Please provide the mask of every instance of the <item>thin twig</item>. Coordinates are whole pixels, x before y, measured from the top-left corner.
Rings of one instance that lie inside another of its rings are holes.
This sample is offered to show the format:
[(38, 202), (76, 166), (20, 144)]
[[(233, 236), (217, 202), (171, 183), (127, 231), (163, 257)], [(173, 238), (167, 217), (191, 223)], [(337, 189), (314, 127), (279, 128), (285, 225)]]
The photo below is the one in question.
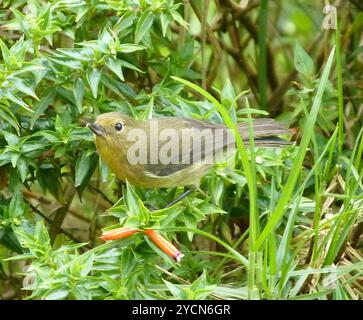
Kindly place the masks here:
[[(84, 242), (80, 240), (75, 237), (69, 232), (65, 230), (59, 226), (55, 224), (53, 220), (43, 213), (37, 208), (30, 203), (29, 201), (25, 200), (25, 202), (29, 205), (33, 212), (34, 212), (43, 218), (45, 221), (58, 230), (58, 232), (63, 234), (65, 235), (73, 241), (77, 243), (81, 243)], [(84, 246), (91, 249), (93, 247), (87, 244)]]
[(90, 184), (87, 187), (91, 190), (101, 195), (103, 199), (107, 202), (112, 205), (115, 203), (109, 199), (100, 189), (95, 187)]
[(58, 235), (60, 226), (61, 226), (66, 216), (75, 195), (75, 189), (73, 185), (69, 184), (68, 184), (64, 193), (64, 197), (61, 206), (55, 210), (54, 215), (55, 217), (49, 231), (52, 244), (55, 240), (57, 235)]

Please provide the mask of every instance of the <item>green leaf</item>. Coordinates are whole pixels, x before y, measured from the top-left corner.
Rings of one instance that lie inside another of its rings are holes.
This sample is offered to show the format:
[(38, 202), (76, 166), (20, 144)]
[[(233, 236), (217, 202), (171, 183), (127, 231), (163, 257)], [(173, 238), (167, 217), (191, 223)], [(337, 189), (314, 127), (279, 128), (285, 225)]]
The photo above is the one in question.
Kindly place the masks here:
[(76, 20), (75, 20), (77, 24), (77, 28), (82, 25), (82, 24), (86, 18), (87, 15), (89, 11), (93, 7), (90, 7), (86, 5), (83, 5), (78, 8), (77, 13)]
[(55, 143), (59, 141), (58, 136), (56, 132), (48, 130), (42, 130), (44, 131), (40, 131), (33, 134), (33, 137), (37, 137), (39, 136), (43, 137), (49, 141), (53, 143)]
[(82, 113), (83, 105), (84, 88), (84, 84), (82, 79), (80, 78), (76, 80), (75, 79), (73, 86), (73, 92), (76, 103), (77, 108), (79, 113)]
[(0, 45), (3, 61), (4, 59), (5, 65), (9, 66), (10, 65), (10, 61), (9, 60), (10, 54), (9, 50), (3, 41), (0, 38)]
[(13, 219), (24, 214), (24, 205), (23, 198), (22, 194), (20, 190), (17, 190), (12, 196), (9, 206), (9, 217)]
[(162, 279), (173, 296), (174, 298), (179, 299), (186, 299), (186, 293), (182, 289), (170, 282), (164, 279)]
[(37, 242), (37, 243), (42, 245), (44, 250), (46, 250), (49, 245), (50, 248), (50, 239), (48, 231), (46, 227), (45, 226), (44, 221), (39, 221), (41, 222), (37, 222), (34, 231), (34, 236)]
[(13, 251), (20, 254), (23, 253), (23, 250), (17, 238), (12, 230), (6, 230), (2, 237), (0, 241), (0, 243), (12, 251)]
[(137, 51), (144, 50), (145, 48), (144, 46), (135, 44), (126, 43), (118, 46), (118, 52), (127, 53), (129, 53)]
[(19, 157), (16, 166), (17, 168), (22, 182), (24, 182), (26, 178), (28, 171), (28, 164), (26, 159), (22, 157)]
[(135, 99), (137, 94), (136, 93), (132, 88), (130, 85), (121, 82), (111, 78), (106, 74), (104, 74), (104, 75), (101, 79), (102, 83), (111, 90), (123, 98), (125, 96), (132, 99)]
[(2, 132), (2, 133), (6, 141), (9, 146), (15, 146), (19, 143), (20, 139), (19, 137), (12, 133), (5, 131)]
[(74, 296), (75, 300), (91, 300), (92, 298), (91, 291), (84, 287), (78, 286), (72, 290), (72, 295)]
[(313, 76), (314, 66), (313, 62), (311, 58), (302, 47), (298, 42), (297, 42), (294, 47), (294, 63), (297, 71), (304, 75), (308, 77), (312, 77)]
[(18, 70), (13, 72), (12, 75), (13, 77), (16, 76), (23, 74), (23, 73), (32, 72), (36, 77), (41, 79), (42, 78), (38, 75), (43, 73), (45, 73), (47, 69), (41, 66), (35, 65), (27, 65), (29, 66), (25, 66)]
[(22, 100), (18, 97), (14, 95), (11, 93), (7, 92), (5, 95), (6, 98), (20, 106), (26, 110), (30, 112), (33, 112), (27, 104)]
[(118, 21), (116, 23), (113, 28), (113, 32), (114, 32), (117, 34), (131, 26), (132, 26), (134, 21), (136, 17), (136, 14), (133, 12), (129, 11), (122, 15)]
[(17, 9), (10, 7), (10, 9), (13, 13), (17, 20), (21, 21), (25, 20), (26, 17), (19, 11)]
[(20, 154), (18, 153), (11, 153), (11, 154), (10, 158), (11, 162), (13, 168), (16, 168), (18, 160), (20, 156)]
[(105, 289), (110, 292), (115, 292), (120, 289), (121, 285), (119, 281), (112, 278), (108, 275), (106, 273), (102, 273), (101, 278), (106, 282), (104, 282), (100, 285)]
[(14, 86), (17, 90), (38, 100), (38, 98), (35, 92), (31, 86), (25, 81), (21, 79), (17, 78), (10, 78), (13, 84), (13, 88)]
[(47, 169), (39, 168), (38, 169), (36, 173), (37, 175), (37, 179), (44, 193), (48, 191), (50, 192), (53, 197), (55, 197), (55, 199), (59, 199), (59, 196), (61, 188), (58, 177), (60, 173), (55, 169), (51, 168), (45, 168)]
[(57, 289), (53, 289), (49, 291), (44, 295), (43, 299), (48, 300), (58, 300), (65, 299), (68, 295), (70, 291), (69, 289), (64, 288), (61, 288)]
[(169, 24), (171, 23), (173, 19), (168, 13), (163, 13), (163, 11), (160, 15), (160, 19), (162, 28), (162, 33), (164, 38), (165, 37), (168, 29)]
[(87, 253), (82, 255), (80, 260), (81, 268), (80, 274), (82, 278), (83, 277), (87, 276), (91, 271), (93, 266), (94, 260), (95, 257), (93, 253), (89, 254)]
[(147, 34), (150, 32), (150, 29), (153, 23), (153, 19), (154, 17), (152, 12), (148, 11), (145, 11), (141, 16), (136, 26), (135, 33), (135, 43), (139, 43), (145, 36)]
[(123, 75), (121, 62), (118, 60), (113, 58), (109, 58), (106, 60), (106, 64), (110, 71), (114, 72), (121, 81), (123, 81), (125, 80)]
[(151, 98), (145, 110), (142, 114), (140, 118), (140, 120), (143, 120), (152, 119), (154, 108), (154, 97), (151, 97)]
[(48, 107), (49, 105), (53, 103), (56, 93), (56, 88), (48, 88), (43, 94), (40, 100), (35, 103), (34, 106), (34, 112), (31, 117), (30, 126), (31, 130), (33, 127), (36, 121), (44, 112)]
[(132, 64), (124, 60), (118, 60), (121, 66), (137, 71), (141, 73), (144, 73), (144, 71), (143, 71)]
[[(197, 228), (198, 221), (197, 220), (195, 216), (189, 213), (185, 213), (184, 216), (184, 220), (183, 220), (185, 227), (190, 228)], [(189, 231), (187, 233), (188, 240), (191, 242), (193, 241), (194, 233)]]
[(187, 28), (188, 24), (187, 23), (182, 17), (176, 10), (174, 10), (170, 11), (170, 12), (174, 20), (176, 21), (182, 26), (186, 28)]
[(11, 125), (16, 131), (19, 136), (20, 134), (19, 125), (18, 121), (12, 112), (6, 107), (2, 105), (0, 105), (0, 118)]
[(61, 146), (58, 146), (55, 153), (54, 158), (55, 159), (61, 158), (66, 152), (67, 150), (67, 146), (65, 145)]
[(228, 110), (229, 110), (232, 120), (236, 122), (237, 120), (236, 112), (235, 107), (235, 100), (236, 96), (235, 91), (231, 82), (229, 79), (227, 79), (223, 88), (221, 92), (221, 101), (223, 106)]
[(86, 155), (86, 152), (82, 152), (81, 156), (77, 158), (76, 164), (75, 167), (75, 187), (76, 187), (80, 186), (86, 177), (89, 170), (90, 170), (91, 164), (91, 157)]
[(99, 83), (101, 78), (101, 73), (98, 69), (92, 68), (90, 68), (87, 73), (87, 79), (89, 84), (94, 98), (97, 98), (98, 88)]
[[(17, 57), (16, 58), (15, 62), (23, 62), (25, 59), (25, 55), (27, 51), (29, 48), (29, 42), (25, 41), (24, 40), (24, 36), (22, 36), (19, 40), (15, 42), (15, 43), (10, 49), (10, 60), (12, 59), (11, 56)], [(26, 69), (30, 66), (25, 66), (21, 69)], [(22, 70), (19, 70), (14, 73), (20, 72)], [(14, 75), (14, 74), (15, 73), (11, 74)]]
[(126, 191), (125, 188), (123, 193), (125, 198), (125, 201), (129, 212), (133, 215), (137, 215), (139, 211), (139, 200), (140, 200), (134, 188), (127, 182), (126, 187)]
[(232, 84), (228, 77), (221, 92), (221, 99), (222, 103), (227, 102), (227, 105), (229, 105), (233, 103), (236, 97), (236, 94)]
[(56, 58), (48, 57), (47, 59), (52, 61), (57, 64), (73, 69), (78, 70), (82, 69), (82, 65), (80, 61), (79, 61), (68, 59), (64, 57), (60, 58)]
[(43, 30), (49, 29), (51, 21), (51, 8), (52, 10), (50, 3), (47, 3), (43, 9), (41, 15), (40, 14), (38, 19), (39, 23), (39, 28)]

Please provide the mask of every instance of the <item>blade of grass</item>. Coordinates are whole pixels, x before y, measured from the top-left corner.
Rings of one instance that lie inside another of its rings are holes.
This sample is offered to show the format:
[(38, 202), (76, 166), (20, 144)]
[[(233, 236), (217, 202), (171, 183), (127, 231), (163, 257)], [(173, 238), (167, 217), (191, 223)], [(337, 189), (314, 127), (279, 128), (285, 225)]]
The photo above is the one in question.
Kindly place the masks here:
[[(342, 205), (342, 212), (340, 212), (338, 218), (335, 223), (332, 229), (334, 232), (325, 258), (324, 265), (329, 265), (334, 262), (348, 236), (349, 233), (352, 229), (352, 227), (356, 220), (360, 211), (359, 208), (355, 208), (351, 214), (347, 215), (341, 215), (353, 205), (351, 202), (351, 197), (347, 197), (344, 201), (345, 202), (349, 200), (349, 205)], [(358, 180), (362, 180), (363, 176), (363, 169), (358, 179)], [(358, 186), (358, 182), (353, 191), (352, 189), (352, 195), (355, 191)]]
[[(296, 198), (296, 196), (300, 194), (303, 190), (308, 182), (315, 172), (317, 168), (324, 159), (325, 155), (329, 149), (329, 159), (331, 155), (332, 157), (335, 148), (335, 144), (337, 136), (338, 130), (336, 129), (329, 140), (324, 149), (321, 153), (318, 159), (307, 175), (303, 182), (302, 182), (300, 187), (295, 193), (293, 197)], [(328, 160), (328, 162), (326, 163), (331, 163), (331, 160)]]
[(360, 170), (360, 166), (362, 158), (363, 148), (363, 128), (362, 128), (359, 133), (357, 139), (357, 141), (360, 141), (359, 145), (355, 162), (355, 168), (358, 170)]
[(336, 67), (337, 79), (338, 101), (338, 126), (339, 130), (338, 139), (338, 145), (339, 155), (341, 155), (344, 142), (344, 97), (343, 88), (342, 65), (342, 58), (341, 49), (340, 32), (339, 21), (337, 17), (336, 20), (335, 38), (336, 52)]
[[(276, 234), (273, 229), (269, 237), (269, 241), (266, 242), (266, 247), (265, 252), (269, 254), (265, 254), (266, 259), (266, 261), (268, 257), (268, 271), (266, 268), (265, 274), (270, 276), (269, 277), (268, 286), (267, 290), (266, 290), (268, 294), (272, 295), (274, 290), (275, 282), (274, 280), (277, 270), (276, 260), (277, 256), (277, 247)], [(276, 191), (275, 180), (274, 176), (272, 176), (271, 187), (271, 194), (270, 198), (275, 200), (276, 196)], [(270, 203), (270, 213), (274, 212), (274, 207), (275, 203), (276, 202), (272, 201)]]
[(251, 184), (249, 191), (255, 195), (252, 199), (252, 201), (250, 197), (249, 228), (249, 246), (251, 249), (249, 252), (249, 258), (250, 266), (248, 274), (248, 288), (249, 298), (251, 299), (259, 297), (260, 295), (256, 286), (256, 282), (261, 285), (262, 279), (262, 274), (263, 270), (262, 261), (262, 253), (254, 252), (253, 248), (255, 247), (255, 243), (259, 235), (259, 228), (260, 230), (257, 196), (256, 173), (255, 158), (254, 139), (254, 135), (251, 115), (249, 103), (247, 98), (245, 98), (248, 118), (249, 130), (249, 137), (250, 165), (252, 178), (250, 182)]
[(327, 181), (331, 180), (330, 179), (331, 165), (333, 158), (333, 157), (335, 150), (337, 135), (339, 128), (337, 127), (329, 140), (327, 145), (330, 145), (329, 154), (328, 159), (325, 165), (324, 175), (324, 179)]
[[(319, 232), (318, 234), (319, 229), (318, 228), (320, 220), (321, 215), (322, 195), (321, 197), (323, 187), (321, 186), (325, 183), (322, 178), (323, 172), (321, 162), (318, 161), (319, 157), (319, 151), (318, 146), (315, 135), (313, 133), (312, 138), (313, 152), (315, 167), (314, 177), (315, 197), (315, 207), (313, 221), (313, 228), (315, 231), (315, 233), (312, 245), (312, 253), (310, 254), (308, 253), (309, 258), (309, 262), (313, 262), (316, 256), (316, 252), (318, 247), (318, 238)], [(306, 106), (303, 100), (301, 100), (306, 118), (308, 117), (308, 111)]]
[[(358, 208), (354, 209), (353, 205), (355, 201), (352, 201), (362, 180), (363, 176), (363, 167), (358, 177), (352, 179), (357, 175), (353, 173), (360, 168), (355, 168), (353, 164), (358, 162), (354, 161), (355, 155), (361, 152), (363, 138), (357, 140), (355, 144), (350, 158), (347, 162), (347, 172), (345, 178), (345, 188), (344, 192), (345, 196), (343, 204), (342, 209), (333, 227), (334, 231), (326, 256), (324, 263), (324, 265), (328, 265), (334, 262), (351, 229), (351, 227), (354, 223), (359, 212)], [(352, 215), (343, 215), (341, 214), (348, 210), (352, 207), (353, 210)], [(358, 136), (359, 137), (362, 131), (362, 129)]]
[[(237, 247), (246, 240), (249, 234), (249, 229), (247, 229), (233, 245), (233, 249), (239, 248)], [(226, 263), (228, 260), (228, 258), (223, 258), (220, 262), (216, 267), (213, 273), (212, 272), (212, 276), (215, 276), (219, 271)]]

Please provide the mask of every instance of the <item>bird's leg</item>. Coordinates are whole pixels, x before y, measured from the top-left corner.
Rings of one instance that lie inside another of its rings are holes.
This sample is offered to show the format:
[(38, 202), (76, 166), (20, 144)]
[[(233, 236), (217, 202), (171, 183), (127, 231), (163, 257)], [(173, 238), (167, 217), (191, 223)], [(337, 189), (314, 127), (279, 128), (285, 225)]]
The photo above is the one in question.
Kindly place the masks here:
[(179, 196), (171, 202), (166, 206), (163, 208), (168, 208), (172, 206), (186, 197), (196, 189), (192, 187), (185, 187), (184, 190), (184, 192)]
[[(188, 187), (184, 187), (184, 192), (179, 196), (167, 205), (161, 209), (165, 209), (170, 207), (182, 200), (194, 191), (196, 190), (195, 187), (191, 186), (186, 186)], [(146, 207), (150, 210), (152, 211), (161, 210), (159, 209), (154, 207), (150, 204), (149, 203), (145, 203)]]
[(155, 211), (159, 210), (159, 209), (153, 206), (149, 203), (148, 202), (144, 202), (145, 207), (150, 211)]

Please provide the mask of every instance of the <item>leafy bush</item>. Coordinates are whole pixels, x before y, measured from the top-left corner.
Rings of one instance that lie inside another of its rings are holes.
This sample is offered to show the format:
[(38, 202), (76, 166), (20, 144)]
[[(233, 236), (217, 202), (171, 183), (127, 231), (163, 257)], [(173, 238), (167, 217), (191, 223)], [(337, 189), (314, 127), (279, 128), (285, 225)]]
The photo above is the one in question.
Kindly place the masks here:
[[(357, 103), (362, 87), (349, 85), (361, 78), (362, 64), (361, 54), (362, 16), (358, 14), (359, 4), (342, 5), (338, 10), (349, 10), (350, 15), (341, 19), (337, 30), (325, 30), (320, 27), (325, 14), (319, 2), (301, 1), (299, 5), (280, 1), (248, 1), (246, 9), (232, 1), (191, 2), (155, 0), (93, 1), (69, 0), (52, 1), (34, 0), (2, 1), (0, 37), (0, 297), (6, 299), (294, 299), (362, 299), (362, 208), (363, 144), (361, 111)], [(292, 138), (298, 143), (281, 149), (269, 148), (245, 149), (240, 144), (234, 162), (219, 163), (202, 181), (201, 189), (174, 206), (162, 209), (182, 192), (182, 188), (168, 189), (141, 189), (118, 181), (98, 158), (91, 131), (84, 125), (101, 113), (118, 110), (139, 119), (161, 116), (191, 117), (232, 126), (246, 118), (271, 115), (295, 130)], [(141, 232), (129, 238), (105, 243), (98, 239), (101, 229), (115, 224), (155, 229), (178, 246), (185, 255), (181, 263), (174, 262)], [(267, 25), (277, 20), (273, 31)]]

